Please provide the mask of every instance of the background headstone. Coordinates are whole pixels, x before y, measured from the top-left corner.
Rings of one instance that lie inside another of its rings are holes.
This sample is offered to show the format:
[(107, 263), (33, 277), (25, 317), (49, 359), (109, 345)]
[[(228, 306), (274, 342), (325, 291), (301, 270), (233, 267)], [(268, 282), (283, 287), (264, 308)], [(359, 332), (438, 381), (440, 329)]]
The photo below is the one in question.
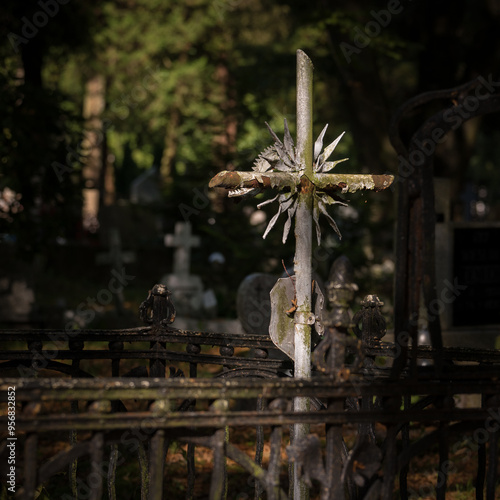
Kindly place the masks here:
[[(115, 228), (110, 228), (108, 235), (109, 239), (109, 252), (97, 254), (96, 259), (96, 263), (99, 265), (106, 264), (116, 271), (120, 273), (125, 264), (135, 262), (136, 257), (134, 252), (122, 250), (120, 232)], [(115, 297), (115, 301), (118, 314), (124, 314), (124, 301), (123, 290), (119, 289), (114, 295)]]
[(270, 292), (277, 280), (277, 276), (264, 273), (253, 273), (246, 277), (240, 285), (237, 291), (237, 314), (242, 326), (246, 333), (251, 334), (256, 334), (269, 335), (269, 327), (271, 315), (271, 307)]
[(138, 176), (130, 185), (130, 200), (132, 204), (147, 205), (154, 205), (162, 203), (163, 199), (161, 191), (159, 175), (157, 167), (152, 167), (152, 168)]
[(29, 286), (25, 280), (19, 279), (11, 279), (7, 277), (0, 278), (0, 322), (11, 323), (27, 323), (31, 321), (35, 302), (34, 290)]

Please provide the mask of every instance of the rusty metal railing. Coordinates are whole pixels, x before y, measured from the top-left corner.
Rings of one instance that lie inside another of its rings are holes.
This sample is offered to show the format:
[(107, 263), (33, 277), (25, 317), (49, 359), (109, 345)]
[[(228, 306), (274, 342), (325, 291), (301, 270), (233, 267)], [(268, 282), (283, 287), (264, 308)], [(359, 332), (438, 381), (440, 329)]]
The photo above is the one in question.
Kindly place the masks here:
[[(86, 476), (79, 475), (76, 490), (90, 492), (90, 498), (102, 498), (104, 483), (110, 491), (116, 479), (116, 464), (123, 465), (127, 450), (144, 450), (147, 473), (143, 475), (141, 498), (159, 499), (169, 492), (168, 477), (164, 477), (166, 448), (174, 441), (212, 450), (214, 463), (210, 483), (210, 499), (224, 498), (227, 479), (226, 457), (235, 462), (252, 478), (257, 481), (270, 498), (287, 498), (283, 462), (296, 462), (311, 488), (322, 499), (336, 498), (328, 469), (339, 450), (324, 450), (321, 441), (334, 426), (340, 429), (368, 423), (379, 424), (377, 440), (358, 439), (350, 450), (344, 445), (340, 477), (335, 479), (349, 498), (392, 498), (396, 473), (418, 453), (439, 442), (440, 458), (439, 486), (445, 485), (446, 463), (453, 436), (462, 440), (466, 431), (477, 437), (480, 429), (478, 479), (486, 479), (488, 491), (494, 491), (497, 476), (500, 382), (476, 375), (475, 380), (464, 380), (463, 374), (450, 374), (447, 383), (430, 377), (426, 380), (364, 381), (359, 376), (340, 383), (323, 376), (316, 380), (300, 381), (289, 378), (268, 380), (250, 379), (196, 379), (184, 378), (162, 379), (4, 379), (0, 386), (3, 401), (10, 388), (15, 387), (17, 449), (23, 460), (22, 487), (17, 491), (21, 498), (34, 498), (35, 488), (66, 469), (75, 458), (87, 457), (91, 463)], [(269, 437), (269, 452), (266, 467), (239, 449), (228, 436), (250, 426), (262, 426)], [(75, 444), (43, 461), (38, 458), (42, 442), (49, 436), (64, 434), (75, 431), (79, 438)], [(286, 447), (286, 459), (281, 458), (288, 426), (307, 422), (315, 432), (299, 443)], [(421, 438), (403, 446), (402, 429), (411, 421), (436, 426)], [(455, 408), (451, 398), (454, 394), (484, 394), (482, 405), (476, 408)], [(299, 396), (311, 397), (320, 403), (315, 411), (297, 412), (292, 410), (292, 399)], [(370, 410), (344, 406), (347, 400), (359, 402), (363, 398), (377, 398), (380, 402)], [(259, 399), (264, 402), (258, 410), (240, 409), (238, 402)], [(79, 402), (79, 413), (73, 413), (68, 405), (61, 410), (61, 405), (71, 399)], [(196, 470), (186, 468), (187, 483), (195, 484)], [(112, 412), (113, 402), (129, 407), (129, 411)], [(418, 402), (402, 407), (403, 400), (422, 396)], [(1, 429), (7, 429), (7, 416), (0, 418)], [(198, 403), (196, 410), (190, 405), (195, 399)]]
[[(386, 324), (380, 313), (380, 301), (374, 296), (367, 297), (352, 323), (347, 313), (353, 287), (331, 279), (328, 290), (336, 305), (325, 310), (325, 334), (313, 353), (313, 378), (301, 381), (290, 377), (292, 362), (268, 356), (275, 347), (269, 337), (177, 330), (168, 319), (172, 317), (166, 294), (149, 297), (141, 311), (149, 326), (124, 330), (81, 330), (76, 333), (60, 330), (2, 331), (0, 337), (0, 393), (0, 467), (7, 463), (14, 448), (17, 498), (34, 499), (42, 489), (63, 499), (120, 499), (120, 489), (132, 474), (137, 490), (134, 498), (149, 499), (201, 498), (200, 488), (208, 490), (210, 500), (229, 498), (293, 498), (291, 464), (309, 488), (311, 499), (392, 499), (396, 490), (403, 499), (429, 496), (444, 499), (454, 464), (452, 454), (466, 442), (467, 459), (476, 462), (475, 486), (477, 498), (494, 499), (497, 479), (500, 412), (499, 351), (452, 348), (440, 349), (447, 370), (436, 370), (432, 364), (418, 367), (417, 377), (409, 366), (398, 379), (390, 378), (391, 360), (398, 357), (399, 343), (382, 342)], [(408, 464), (434, 447), (437, 451), (435, 483), (431, 490), (421, 491), (408, 482)], [(297, 424), (308, 424), (312, 433), (290, 444), (290, 428)], [(418, 359), (434, 360), (435, 350), (427, 345), (411, 351)], [(468, 408), (456, 407), (457, 395), (476, 395), (476, 405)], [(293, 399), (307, 396), (312, 411), (293, 411)], [(15, 421), (14, 436), (9, 436), (9, 402), (14, 393)], [(251, 431), (251, 445), (240, 442)]]

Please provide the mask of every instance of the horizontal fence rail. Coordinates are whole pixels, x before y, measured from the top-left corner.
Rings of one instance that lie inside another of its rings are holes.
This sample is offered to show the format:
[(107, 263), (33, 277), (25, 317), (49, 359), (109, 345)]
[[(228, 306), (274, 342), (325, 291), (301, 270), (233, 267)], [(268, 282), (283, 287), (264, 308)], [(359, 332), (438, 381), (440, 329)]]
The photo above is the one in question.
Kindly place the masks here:
[[(179, 330), (171, 327), (152, 326), (120, 330), (79, 330), (74, 333), (63, 330), (2, 330), (0, 338), (0, 368), (10, 368), (21, 362), (65, 360), (114, 360), (127, 359), (148, 360), (153, 358), (178, 362), (224, 365), (235, 367), (252, 367), (261, 366), (275, 371), (292, 369), (291, 360), (268, 358), (270, 352), (279, 352), (269, 337), (262, 335), (237, 335), (196, 331)], [(420, 346), (412, 352), (418, 359), (432, 360), (437, 352), (443, 361), (466, 362), (477, 364), (489, 364), (500, 363), (500, 351), (483, 349), (459, 348), (442, 348), (438, 351), (429, 346)], [(398, 346), (392, 343), (382, 342), (373, 345), (365, 344), (359, 346), (353, 341), (347, 347), (347, 352), (353, 354), (361, 353), (363, 357), (372, 357), (395, 358), (399, 351)], [(254, 349), (254, 356), (234, 356), (234, 349)], [(162, 345), (161, 349), (145, 349), (136, 347), (144, 342)], [(185, 345), (185, 352), (167, 349), (163, 344)], [(196, 351), (203, 346), (219, 348), (219, 354)], [(8, 346), (13, 342), (26, 344), (26, 349), (13, 349)], [(385, 373), (383, 367), (375, 367), (379, 374)]]

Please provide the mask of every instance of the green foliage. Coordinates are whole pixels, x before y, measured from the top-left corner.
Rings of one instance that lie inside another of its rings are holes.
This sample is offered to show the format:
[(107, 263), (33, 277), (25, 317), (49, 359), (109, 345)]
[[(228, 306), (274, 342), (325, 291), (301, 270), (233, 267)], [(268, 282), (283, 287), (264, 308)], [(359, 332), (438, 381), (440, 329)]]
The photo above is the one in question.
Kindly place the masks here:
[[(8, 186), (22, 193), (25, 210), (8, 222), (0, 218), (0, 232), (17, 233), (26, 244), (62, 236), (71, 237), (81, 206), (81, 142), (84, 135), (83, 108), (87, 81), (96, 74), (105, 77), (106, 107), (104, 113), (107, 152), (114, 162), (118, 198), (128, 198), (130, 181), (154, 164), (160, 168), (164, 181), (166, 226), (181, 218), (179, 205), (192, 203), (194, 188), (203, 191), (213, 173), (226, 168), (249, 170), (256, 156), (272, 142), (264, 124), (265, 120), (279, 133), (286, 117), (293, 135), (295, 122), (295, 51), (304, 48), (315, 64), (314, 109), (315, 137), (327, 122), (331, 138), (347, 130), (338, 153), (351, 159), (337, 168), (347, 173), (396, 171), (397, 163), (387, 135), (390, 117), (397, 106), (421, 91), (452, 86), (498, 66), (495, 36), (498, 21), (486, 9), (467, 2), (448, 13), (441, 3), (408, 2), (360, 49), (355, 43), (354, 34), (366, 32), (367, 26), (388, 4), (359, 0), (332, 6), (322, 1), (296, 2), (253, 0), (134, 0), (74, 1), (61, 7), (33, 39), (14, 48), (9, 33), (22, 34), (24, 18), (30, 20), (41, 7), (35, 0), (21, 2), (6, 0), (2, 5), (0, 53), (5, 61), (0, 70), (0, 117), (3, 140), (0, 146), (0, 187)], [(335, 217), (344, 235), (343, 241), (328, 241), (334, 257), (344, 251), (352, 257), (357, 269), (364, 269), (390, 251), (394, 208), (391, 196), (351, 197), (350, 203), (358, 212), (357, 221)], [(255, 199), (235, 205), (212, 193), (193, 219), (195, 229), (216, 239), (213, 248), (253, 261), (240, 241), (260, 241), (261, 228), (249, 225), (249, 215), (256, 205)], [(477, 143), (472, 176), (486, 175), (495, 151), (489, 133)], [(294, 249), (281, 246), (278, 230), (261, 245), (265, 262), (290, 257)], [(367, 227), (385, 242), (369, 259), (364, 251)], [(41, 223), (36, 211), (40, 197), (51, 215)], [(68, 167), (61, 183), (50, 166), (55, 162)], [(357, 49), (350, 62), (343, 56), (342, 43), (349, 43)], [(67, 164), (68, 148), (76, 152)], [(275, 208), (265, 207), (269, 220)]]

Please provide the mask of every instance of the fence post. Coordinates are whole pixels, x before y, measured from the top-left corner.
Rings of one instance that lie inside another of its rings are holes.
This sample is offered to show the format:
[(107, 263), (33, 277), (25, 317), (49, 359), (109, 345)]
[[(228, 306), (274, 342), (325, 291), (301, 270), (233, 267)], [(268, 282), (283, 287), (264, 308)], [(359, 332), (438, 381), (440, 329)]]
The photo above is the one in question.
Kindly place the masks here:
[[(171, 293), (165, 285), (160, 284), (156, 284), (149, 292), (147, 299), (141, 305), (139, 309), (141, 318), (145, 323), (150, 324), (160, 333), (167, 325), (172, 323), (175, 319), (176, 310), (171, 300)], [(165, 351), (167, 343), (154, 341), (150, 344), (151, 353), (157, 353), (156, 357), (151, 356), (150, 363), (150, 377), (165, 378), (166, 361), (158, 356), (161, 351)]]

